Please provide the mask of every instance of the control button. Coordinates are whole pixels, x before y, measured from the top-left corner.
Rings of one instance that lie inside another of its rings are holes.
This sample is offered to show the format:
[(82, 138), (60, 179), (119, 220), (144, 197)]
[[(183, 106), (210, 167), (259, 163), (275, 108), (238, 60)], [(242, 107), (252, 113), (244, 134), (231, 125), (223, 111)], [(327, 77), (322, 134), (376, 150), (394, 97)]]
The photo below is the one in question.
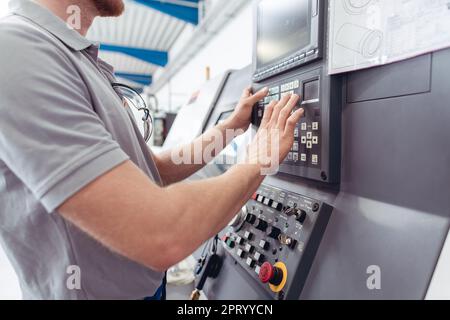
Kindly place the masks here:
[(245, 241), (242, 237), (238, 236), (236, 239), (236, 243), (239, 245), (243, 245)]
[(301, 129), (302, 131), (306, 131), (307, 129), (307, 123), (305, 122), (304, 121), (301, 125)]
[(265, 231), (266, 230), (268, 226), (267, 222), (259, 218), (258, 218), (254, 224), (255, 228), (261, 231)]
[(264, 240), (261, 240), (259, 243), (259, 247), (265, 250), (268, 250), (270, 246), (270, 243)]
[[(276, 86), (278, 87), (273, 87), (269, 89), (269, 95), (271, 95), (278, 94), (280, 91), (280, 87)], [(276, 68), (271, 68), (270, 71), (274, 71), (275, 69)]]
[(259, 278), (262, 283), (269, 283), (275, 286), (276, 286), (280, 285), (283, 279), (283, 272), (280, 268), (273, 266), (270, 263), (266, 262), (261, 266), (259, 274)]
[(235, 246), (235, 242), (231, 239), (229, 238), (226, 242), (227, 246), (230, 248), (234, 248)]
[(293, 160), (294, 162), (298, 162), (299, 160), (299, 155), (297, 152), (293, 154)]
[(255, 261), (259, 263), (262, 263), (263, 262), (265, 258), (264, 255), (258, 252), (255, 252), (254, 257)]
[(318, 155), (313, 154), (312, 157), (312, 163), (316, 165), (318, 164)]
[(300, 54), (299, 58), (302, 59), (303, 59), (307, 56), (305, 55), (307, 54), (304, 53)]
[(256, 216), (252, 214), (248, 214), (246, 217), (246, 222), (250, 223), (248, 224), (253, 224), (255, 221), (257, 217)]
[(285, 98), (284, 97), (289, 95), (293, 95), (295, 93), (292, 91), (285, 91), (287, 92), (283, 92), (281, 95), (281, 98)]
[(251, 240), (253, 237), (253, 233), (252, 233), (248, 231), (247, 230), (244, 234), (244, 238), (248, 240)]
[(274, 239), (278, 239), (278, 237), (281, 233), (281, 230), (278, 228), (274, 226), (269, 226), (266, 231), (266, 234), (270, 237)]
[(248, 259), (247, 257), (246, 263), (249, 267), (253, 268), (255, 265), (255, 261), (253, 260), (249, 257)]
[(307, 162), (307, 155), (305, 154), (301, 154), (301, 158), (300, 158), (302, 162)]
[(312, 125), (312, 129), (316, 131), (319, 130), (319, 123), (317, 122), (313, 122)]
[(299, 136), (299, 130), (297, 127), (294, 131), (294, 138), (298, 138)]
[(293, 157), (292, 151), (291, 153), (289, 153), (287, 159), (289, 160), (287, 161), (292, 161)]
[(293, 89), (298, 89), (300, 86), (300, 81), (299, 80), (295, 80), (293, 83)]
[(303, 224), (307, 216), (307, 214), (305, 210), (300, 210), (302, 209), (298, 210), (296, 220), (301, 224)]
[(259, 275), (260, 269), (261, 268), (257, 265), (255, 268), (255, 272), (258, 276)]
[(302, 136), (301, 139), (301, 144), (306, 144), (307, 142), (306, 136)]
[(260, 107), (257, 111), (258, 118), (262, 118), (264, 113), (264, 110), (261, 108)]
[(246, 254), (245, 251), (241, 250), (243, 249), (238, 249), (236, 253), (237, 253), (238, 257), (243, 258), (244, 258)]
[(312, 149), (312, 141), (307, 141), (307, 149)]
[(272, 202), (272, 200), (268, 198), (265, 198), (264, 202), (263, 200), (263, 204), (267, 206), (271, 206)]
[(256, 200), (257, 200), (257, 201), (262, 203), (264, 199), (264, 196), (260, 195), (259, 195)]
[(252, 253), (254, 251), (254, 247), (250, 244), (246, 244), (245, 247), (245, 251), (249, 253)]
[(306, 136), (308, 140), (311, 140), (312, 138), (312, 132), (307, 132), (307, 135)]
[(299, 145), (297, 141), (296, 140), (293, 144), (293, 151), (296, 152), (299, 150)]
[(318, 143), (318, 136), (313, 136), (312, 140), (312, 144), (315, 145), (319, 144)]
[(310, 56), (314, 54), (315, 52), (315, 50), (311, 50), (307, 52), (306, 51), (306, 56)]
[(274, 201), (272, 204), (272, 208), (276, 209), (277, 211), (281, 211), (282, 209), (282, 204)]

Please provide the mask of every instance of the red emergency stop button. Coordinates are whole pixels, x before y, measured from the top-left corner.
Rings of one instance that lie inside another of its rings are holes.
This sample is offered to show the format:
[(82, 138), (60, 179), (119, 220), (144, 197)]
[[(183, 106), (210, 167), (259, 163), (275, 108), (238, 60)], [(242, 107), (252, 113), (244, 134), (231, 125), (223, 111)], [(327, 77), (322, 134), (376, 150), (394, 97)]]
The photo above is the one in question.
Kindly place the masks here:
[(262, 283), (269, 283), (275, 286), (276, 286), (280, 285), (283, 280), (283, 270), (277, 267), (273, 266), (268, 262), (266, 262), (260, 267), (259, 278)]

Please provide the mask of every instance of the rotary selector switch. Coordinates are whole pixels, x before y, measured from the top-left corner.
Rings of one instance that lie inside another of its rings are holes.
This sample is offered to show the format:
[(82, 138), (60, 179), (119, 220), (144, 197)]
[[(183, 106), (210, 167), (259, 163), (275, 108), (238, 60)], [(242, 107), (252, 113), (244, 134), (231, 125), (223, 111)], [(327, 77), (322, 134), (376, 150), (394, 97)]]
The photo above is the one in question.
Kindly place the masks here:
[(266, 221), (262, 219), (258, 218), (254, 223), (255, 228), (259, 230), (265, 232), (268, 226), (268, 225)]
[(277, 241), (280, 234), (281, 234), (281, 230), (278, 228), (274, 226), (270, 226), (266, 229), (266, 233), (270, 238), (277, 239)]
[(230, 227), (236, 232), (239, 231), (246, 220), (249, 214), (248, 215), (248, 210), (246, 206), (244, 206), (239, 212), (230, 222), (228, 225)]

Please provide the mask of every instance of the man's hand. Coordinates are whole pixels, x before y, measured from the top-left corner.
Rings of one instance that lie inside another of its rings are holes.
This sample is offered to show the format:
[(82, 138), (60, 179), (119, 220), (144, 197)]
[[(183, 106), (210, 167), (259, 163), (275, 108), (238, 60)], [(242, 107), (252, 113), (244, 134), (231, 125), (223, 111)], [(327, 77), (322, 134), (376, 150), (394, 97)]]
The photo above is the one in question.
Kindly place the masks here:
[(299, 109), (293, 112), (299, 100), (299, 95), (287, 95), (278, 102), (274, 100), (266, 109), (258, 132), (253, 141), (249, 146), (248, 149), (246, 162), (250, 164), (258, 164), (265, 171), (264, 175), (277, 173), (278, 165), (284, 160), (292, 147), (294, 140), (294, 131), (298, 122), (304, 114), (304, 109)]
[(251, 116), (254, 105), (259, 101), (263, 99), (267, 96), (268, 92), (268, 88), (264, 88), (253, 95), (251, 92), (251, 87), (245, 89), (238, 104), (233, 113), (226, 121), (228, 129), (241, 130), (247, 130), (251, 122)]

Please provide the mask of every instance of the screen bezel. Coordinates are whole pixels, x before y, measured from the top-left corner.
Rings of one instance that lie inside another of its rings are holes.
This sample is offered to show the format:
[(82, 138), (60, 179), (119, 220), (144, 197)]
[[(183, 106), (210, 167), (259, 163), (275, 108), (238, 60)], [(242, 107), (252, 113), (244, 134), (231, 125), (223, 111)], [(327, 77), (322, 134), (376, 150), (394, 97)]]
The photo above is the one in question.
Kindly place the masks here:
[[(314, 60), (323, 56), (324, 30), (323, 12), (325, 4), (324, 5), (325, 0), (308, 0), (309, 2), (308, 6), (310, 9), (310, 15), (311, 19), (310, 24), (311, 29), (310, 36), (310, 43), (306, 46), (299, 49), (291, 54), (286, 55), (272, 62), (258, 67), (258, 54), (257, 50), (258, 32), (259, 21), (258, 10), (259, 5), (263, 0), (258, 0), (254, 2), (253, 11), (254, 30), (253, 31), (253, 75), (259, 74), (263, 69), (274, 66), (287, 59), (303, 52), (307, 52), (314, 49), (318, 49), (318, 54), (314, 56)], [(297, 64), (277, 71), (264, 77), (262, 80), (290, 70), (295, 67), (300, 66)], [(305, 59), (305, 62), (299, 65), (303, 65), (313, 61), (310, 59)], [(317, 8), (317, 15), (313, 16), (313, 7)]]

